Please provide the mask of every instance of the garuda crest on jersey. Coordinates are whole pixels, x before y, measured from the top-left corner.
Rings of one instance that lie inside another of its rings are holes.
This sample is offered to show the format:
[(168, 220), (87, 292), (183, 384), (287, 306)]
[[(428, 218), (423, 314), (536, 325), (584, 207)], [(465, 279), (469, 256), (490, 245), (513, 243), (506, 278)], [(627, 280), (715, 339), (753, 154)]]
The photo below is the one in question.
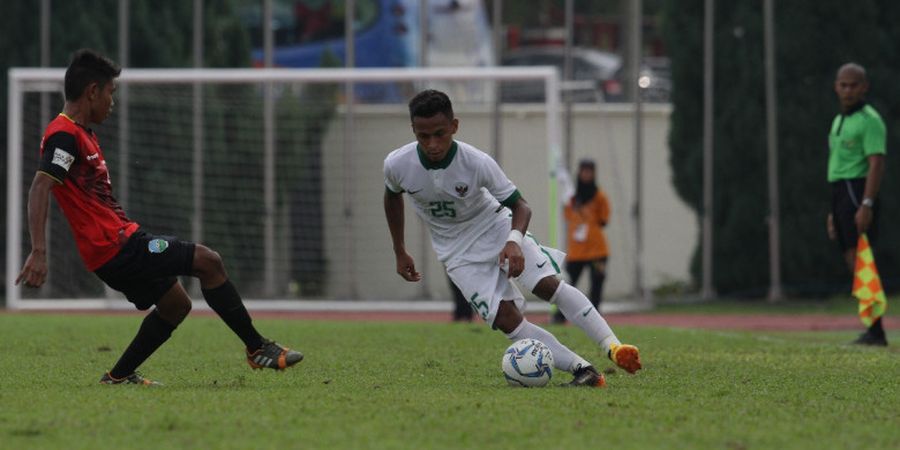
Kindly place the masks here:
[(455, 185), (455, 190), (457, 194), (461, 197), (465, 197), (466, 196), (468, 192), (468, 188), (467, 184), (460, 182)]

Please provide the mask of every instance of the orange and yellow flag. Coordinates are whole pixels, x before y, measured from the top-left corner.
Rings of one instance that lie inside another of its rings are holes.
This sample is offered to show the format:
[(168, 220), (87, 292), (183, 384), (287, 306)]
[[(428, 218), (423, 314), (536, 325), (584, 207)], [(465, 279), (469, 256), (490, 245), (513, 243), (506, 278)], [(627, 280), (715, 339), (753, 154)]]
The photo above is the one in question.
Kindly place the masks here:
[(873, 255), (867, 236), (864, 232), (859, 236), (853, 283), (852, 295), (859, 300), (858, 312), (861, 320), (867, 328), (876, 320), (884, 315), (887, 307), (887, 303)]

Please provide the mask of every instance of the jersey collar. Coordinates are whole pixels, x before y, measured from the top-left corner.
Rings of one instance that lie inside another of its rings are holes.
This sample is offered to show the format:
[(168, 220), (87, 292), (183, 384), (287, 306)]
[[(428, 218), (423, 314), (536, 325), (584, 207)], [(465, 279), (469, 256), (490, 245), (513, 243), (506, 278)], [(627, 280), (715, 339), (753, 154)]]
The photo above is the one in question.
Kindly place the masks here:
[(845, 112), (842, 114), (845, 116), (849, 116), (861, 110), (866, 104), (865, 100), (861, 100), (850, 108)]
[(83, 129), (89, 133), (93, 134), (93, 130), (92, 129), (77, 122), (64, 112), (62, 112), (58, 114), (71, 122), (77, 126)]
[(454, 158), (458, 148), (457, 144), (454, 140), (451, 145), (450, 149), (446, 155), (441, 161), (433, 162), (428, 159), (418, 144), (417, 145), (417, 152), (421, 165), (428, 170), (446, 169), (450, 164)]

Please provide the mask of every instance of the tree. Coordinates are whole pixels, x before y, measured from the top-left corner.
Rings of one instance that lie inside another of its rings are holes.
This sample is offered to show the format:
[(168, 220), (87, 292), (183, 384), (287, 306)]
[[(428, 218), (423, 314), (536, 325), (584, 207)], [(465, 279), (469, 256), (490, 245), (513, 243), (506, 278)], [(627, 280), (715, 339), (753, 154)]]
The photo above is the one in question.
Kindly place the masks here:
[[(890, 192), (899, 181), (900, 173), (890, 154), (900, 135), (900, 90), (890, 78), (900, 67), (894, 56), (900, 34), (890, 21), (900, 10), (896, 3), (885, 0), (860, 0), (850, 9), (841, 1), (800, 0), (792, 2), (776, 2), (775, 17), (778, 113), (782, 255), (783, 278), (788, 292), (815, 293), (847, 289), (851, 280), (833, 242), (828, 241), (823, 228), (831, 196), (825, 177), (827, 160), (827, 132), (838, 109), (832, 86), (836, 70), (843, 62), (856, 61), (868, 68), (871, 83), (870, 102), (880, 111), (888, 126), (888, 166), (882, 192)], [(764, 294), (768, 286), (768, 255), (764, 81), (761, 1), (742, 0), (734, 2), (715, 2), (715, 136), (713, 224), (715, 229), (713, 246), (714, 284), (719, 293)], [(663, 9), (664, 37), (671, 56), (674, 88), (672, 94), (673, 112), (669, 143), (676, 191), (700, 216), (702, 212), (702, 42), (703, 0), (666, 0)], [(881, 223), (884, 230), (876, 248), (880, 271), (889, 286), (900, 262), (900, 236), (885, 227), (900, 215), (894, 195), (881, 195)], [(692, 265), (694, 276), (699, 278), (699, 247)]]

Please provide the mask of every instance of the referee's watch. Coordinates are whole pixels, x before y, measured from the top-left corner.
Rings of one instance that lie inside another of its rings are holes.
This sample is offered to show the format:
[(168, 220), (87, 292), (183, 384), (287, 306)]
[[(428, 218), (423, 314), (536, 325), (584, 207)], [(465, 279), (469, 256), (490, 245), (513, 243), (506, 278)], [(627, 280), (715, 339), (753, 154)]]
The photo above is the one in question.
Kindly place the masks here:
[(867, 207), (872, 208), (874, 204), (874, 200), (871, 198), (870, 198), (866, 197), (868, 198), (863, 198), (862, 203), (861, 201), (862, 206), (866, 206)]

